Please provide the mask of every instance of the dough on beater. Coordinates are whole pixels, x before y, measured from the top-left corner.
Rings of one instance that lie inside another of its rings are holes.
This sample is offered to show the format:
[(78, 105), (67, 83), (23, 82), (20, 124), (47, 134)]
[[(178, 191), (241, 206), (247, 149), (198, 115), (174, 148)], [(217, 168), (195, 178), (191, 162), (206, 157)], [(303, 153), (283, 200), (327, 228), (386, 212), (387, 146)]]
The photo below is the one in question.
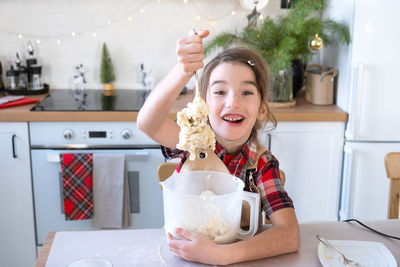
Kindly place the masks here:
[(177, 144), (177, 148), (182, 150), (189, 151), (190, 155), (189, 159), (194, 160), (196, 156), (194, 151), (197, 149), (204, 149), (208, 148), (214, 151), (215, 147), (215, 135), (208, 123), (208, 117), (209, 109), (208, 105), (200, 96), (196, 95), (193, 102), (188, 103), (187, 107), (178, 112), (177, 117), (177, 122), (180, 127), (179, 139), (179, 143)]

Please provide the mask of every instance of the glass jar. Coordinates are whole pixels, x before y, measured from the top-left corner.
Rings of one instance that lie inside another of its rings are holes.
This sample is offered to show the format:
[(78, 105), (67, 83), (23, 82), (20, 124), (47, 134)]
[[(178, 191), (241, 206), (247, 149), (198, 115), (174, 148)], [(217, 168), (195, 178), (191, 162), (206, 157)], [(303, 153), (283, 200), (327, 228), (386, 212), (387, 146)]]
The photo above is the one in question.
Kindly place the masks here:
[(268, 92), (267, 97), (268, 102), (280, 102), (278, 103), (291, 102), (293, 99), (293, 82), (292, 67), (290, 66), (283, 70), (278, 70), (277, 74), (271, 75), (270, 80), (270, 87)]
[(31, 89), (34, 90), (38, 90), (43, 89), (43, 85), (41, 75), (41, 66), (32, 66), (32, 72)]
[(13, 66), (11, 66), (11, 67), (6, 73), (7, 78), (9, 79), (10, 85), (10, 89), (17, 89), (17, 88), (19, 84), (19, 76), (18, 72), (14, 70)]
[(18, 83), (19, 90), (20, 89), (26, 89), (28, 84), (27, 75), (27, 70), (24, 66), (20, 66), (18, 69), (19, 78)]

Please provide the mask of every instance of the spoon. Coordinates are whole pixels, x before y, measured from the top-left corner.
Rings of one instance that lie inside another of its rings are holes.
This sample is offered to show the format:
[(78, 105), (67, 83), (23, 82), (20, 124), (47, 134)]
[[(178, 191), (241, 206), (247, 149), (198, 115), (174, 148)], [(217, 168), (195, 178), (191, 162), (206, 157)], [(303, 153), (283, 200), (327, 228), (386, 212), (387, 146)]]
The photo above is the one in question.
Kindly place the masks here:
[(346, 266), (350, 266), (359, 267), (360, 265), (352, 260), (351, 260), (344, 255), (342, 251), (341, 251), (336, 247), (332, 245), (329, 241), (323, 238), (318, 234), (317, 233), (316, 238), (319, 240), (326, 246), (332, 249), (338, 253), (343, 257), (343, 262), (345, 265)]
[[(199, 96), (199, 81), (198, 70), (196, 70), (195, 73), (195, 96)], [(197, 31), (195, 29), (193, 25), (192, 30), (194, 35), (197, 35)]]

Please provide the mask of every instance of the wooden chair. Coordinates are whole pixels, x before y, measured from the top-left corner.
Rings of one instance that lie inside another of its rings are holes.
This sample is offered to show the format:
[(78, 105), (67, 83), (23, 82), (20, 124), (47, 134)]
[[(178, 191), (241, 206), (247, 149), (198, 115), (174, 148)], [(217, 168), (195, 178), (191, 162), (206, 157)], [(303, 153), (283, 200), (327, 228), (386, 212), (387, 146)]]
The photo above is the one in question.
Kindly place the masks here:
[(386, 155), (385, 160), (385, 165), (387, 176), (390, 180), (390, 189), (388, 205), (389, 205), (388, 210), (388, 219), (399, 219), (399, 213), (400, 191), (400, 152), (391, 152)]
[(159, 182), (161, 182), (165, 180), (171, 176), (176, 169), (179, 164), (180, 163), (174, 162), (167, 162), (160, 164), (157, 170), (157, 173)]

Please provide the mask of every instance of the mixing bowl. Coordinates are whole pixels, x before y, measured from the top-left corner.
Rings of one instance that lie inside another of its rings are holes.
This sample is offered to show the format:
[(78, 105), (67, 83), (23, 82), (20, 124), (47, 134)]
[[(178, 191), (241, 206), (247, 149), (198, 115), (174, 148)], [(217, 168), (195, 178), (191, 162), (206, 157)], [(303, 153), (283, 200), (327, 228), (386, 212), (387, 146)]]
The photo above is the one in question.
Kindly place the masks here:
[[(174, 174), (165, 181), (160, 183), (163, 189), (164, 217), (165, 223), (165, 231), (170, 233), (176, 238), (180, 238), (175, 234), (175, 229), (179, 227), (205, 236), (217, 243), (230, 243), (240, 239), (245, 239), (254, 235), (258, 229), (259, 203), (259, 194), (242, 191), (244, 187), (244, 182), (238, 178), (227, 173), (208, 171), (188, 171)], [(242, 205), (242, 201), (247, 201), (250, 206), (250, 226), (248, 231), (244, 231), (240, 227)]]

